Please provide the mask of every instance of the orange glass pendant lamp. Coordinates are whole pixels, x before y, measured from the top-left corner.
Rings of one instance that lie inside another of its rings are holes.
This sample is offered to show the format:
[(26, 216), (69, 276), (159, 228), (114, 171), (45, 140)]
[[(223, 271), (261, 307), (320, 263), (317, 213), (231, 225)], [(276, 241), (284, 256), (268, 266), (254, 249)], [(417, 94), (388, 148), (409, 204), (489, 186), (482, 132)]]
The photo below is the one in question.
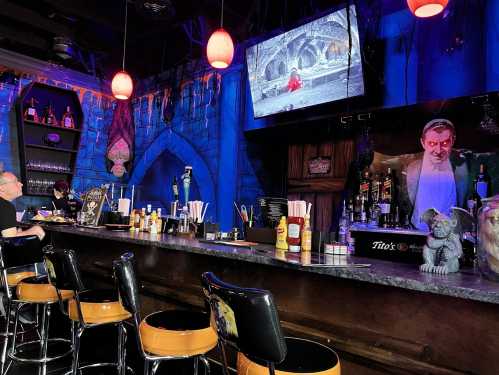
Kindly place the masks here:
[(223, 69), (228, 67), (231, 63), (233, 59), (234, 53), (234, 45), (232, 39), (230, 35), (227, 31), (222, 28), (220, 28), (213, 33), (210, 37), (208, 41), (207, 48), (207, 55), (208, 61), (213, 68)]
[(210, 37), (207, 44), (207, 59), (211, 66), (218, 69), (223, 69), (228, 67), (231, 63), (233, 59), (234, 53), (234, 45), (232, 39), (230, 35), (223, 27), (223, 13), (224, 1), (222, 0), (221, 19), (221, 23), (220, 28), (215, 31)]
[(111, 87), (113, 95), (116, 99), (122, 100), (126, 100), (130, 98), (132, 94), (133, 90), (133, 82), (131, 77), (125, 70), (126, 43), (127, 31), (127, 0), (125, 0), (125, 20), (124, 31), (123, 52), (122, 67), (122, 71), (116, 73), (112, 80)]
[(431, 17), (438, 14), (442, 12), (448, 4), (449, 0), (407, 0), (407, 3), (411, 11), (416, 17), (425, 18)]
[(113, 79), (111, 84), (112, 92), (114, 97), (121, 100), (125, 100), (129, 99), (133, 91), (133, 83), (132, 79), (128, 73), (124, 71), (119, 71), (121, 72), (116, 73)]

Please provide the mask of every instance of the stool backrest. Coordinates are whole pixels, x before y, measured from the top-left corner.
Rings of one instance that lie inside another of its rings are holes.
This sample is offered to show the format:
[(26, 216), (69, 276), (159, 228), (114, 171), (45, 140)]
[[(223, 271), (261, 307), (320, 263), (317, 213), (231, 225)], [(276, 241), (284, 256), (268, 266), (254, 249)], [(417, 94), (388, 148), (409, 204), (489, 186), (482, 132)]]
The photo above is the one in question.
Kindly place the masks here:
[(202, 275), (203, 290), (209, 301), (211, 310), (216, 322), (218, 335), (224, 343), (231, 345), (244, 354), (269, 363), (279, 363), (283, 361), (287, 352), (287, 348), (272, 295), (269, 291), (251, 288), (243, 288), (223, 282), (211, 272), (207, 272)]
[(0, 238), (0, 267), (6, 269), (14, 267), (24, 266), (33, 264), (43, 262), (43, 256), (41, 243), (39, 239), (36, 235), (32, 235), (28, 236)]
[(120, 259), (113, 261), (113, 269), (116, 282), (121, 302), (126, 311), (132, 314), (135, 327), (136, 339), (138, 347), (141, 349), (142, 355), (145, 355), (139, 331), (139, 326), (141, 321), (140, 312), (139, 285), (137, 279), (137, 268), (134, 253), (128, 252), (121, 255)]
[(139, 286), (137, 280), (136, 263), (134, 253), (128, 252), (122, 255), (119, 260), (113, 261), (113, 268), (122, 305), (127, 311), (134, 315), (140, 313)]
[(75, 292), (81, 292), (85, 289), (75, 252), (69, 249), (59, 249), (47, 248), (44, 253), (45, 262), (50, 282), (59, 290), (71, 290)]

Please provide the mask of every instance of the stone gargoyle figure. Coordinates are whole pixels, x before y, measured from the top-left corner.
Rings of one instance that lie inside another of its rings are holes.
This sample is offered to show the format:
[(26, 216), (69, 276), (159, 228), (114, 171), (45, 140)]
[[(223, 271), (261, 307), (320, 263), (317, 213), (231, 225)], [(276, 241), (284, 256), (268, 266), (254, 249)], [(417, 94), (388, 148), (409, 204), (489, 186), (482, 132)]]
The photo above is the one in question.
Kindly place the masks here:
[(459, 259), (463, 254), (460, 238), (461, 233), (472, 231), (473, 225), (473, 217), (466, 211), (460, 208), (453, 207), (451, 217), (440, 213), (433, 208), (426, 210), (422, 216), (422, 220), (429, 226), (430, 230), (426, 243), (423, 248), (423, 253), (424, 263), (420, 267), (420, 271), (441, 274), (447, 274), (459, 271)]

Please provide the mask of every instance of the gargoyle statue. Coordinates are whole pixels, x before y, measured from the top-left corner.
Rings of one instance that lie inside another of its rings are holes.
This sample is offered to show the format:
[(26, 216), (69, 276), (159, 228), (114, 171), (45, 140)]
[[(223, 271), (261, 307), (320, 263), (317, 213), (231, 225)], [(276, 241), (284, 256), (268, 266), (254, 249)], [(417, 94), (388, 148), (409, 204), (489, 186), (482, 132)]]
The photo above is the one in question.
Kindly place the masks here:
[(463, 253), (460, 238), (460, 233), (472, 231), (473, 225), (473, 217), (466, 211), (460, 208), (454, 207), (451, 209), (452, 213), (450, 218), (434, 209), (428, 209), (422, 216), (422, 220), (429, 226), (431, 233), (427, 236), (427, 241), (423, 248), (423, 257), (425, 263), (420, 266), (420, 271), (441, 274), (447, 274), (459, 271), (459, 259)]

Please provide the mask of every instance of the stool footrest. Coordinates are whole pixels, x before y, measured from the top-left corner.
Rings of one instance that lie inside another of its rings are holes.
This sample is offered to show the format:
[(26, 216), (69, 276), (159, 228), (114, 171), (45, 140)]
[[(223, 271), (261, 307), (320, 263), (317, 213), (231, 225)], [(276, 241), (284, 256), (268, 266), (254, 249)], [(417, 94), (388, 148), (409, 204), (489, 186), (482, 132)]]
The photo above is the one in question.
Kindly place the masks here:
[(41, 340), (35, 340), (23, 343), (16, 345), (15, 352), (9, 352), (8, 355), (10, 359), (24, 363), (44, 363), (53, 361), (64, 357), (72, 353), (71, 341), (67, 339), (61, 338), (52, 338), (48, 339), (48, 346), (52, 343), (60, 343), (69, 344), (70, 349), (54, 356), (48, 356), (43, 358), (39, 358), (25, 357), (20, 355), (27, 352), (23, 349), (30, 346), (35, 346), (39, 347), (42, 345)]

